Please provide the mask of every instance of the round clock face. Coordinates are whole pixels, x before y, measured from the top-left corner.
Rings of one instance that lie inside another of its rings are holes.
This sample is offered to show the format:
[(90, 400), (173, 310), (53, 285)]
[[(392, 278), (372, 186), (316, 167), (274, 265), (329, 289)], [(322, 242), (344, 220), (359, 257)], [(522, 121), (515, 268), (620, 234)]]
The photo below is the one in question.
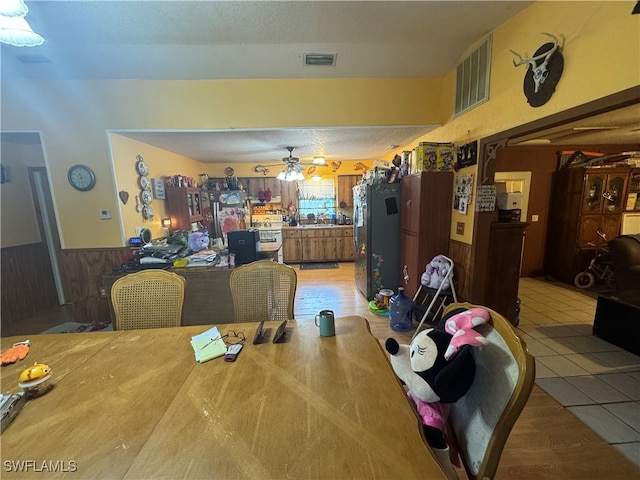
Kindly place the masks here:
[(95, 186), (96, 180), (94, 172), (87, 166), (78, 164), (71, 167), (68, 172), (68, 181), (74, 188), (80, 191), (89, 191)]

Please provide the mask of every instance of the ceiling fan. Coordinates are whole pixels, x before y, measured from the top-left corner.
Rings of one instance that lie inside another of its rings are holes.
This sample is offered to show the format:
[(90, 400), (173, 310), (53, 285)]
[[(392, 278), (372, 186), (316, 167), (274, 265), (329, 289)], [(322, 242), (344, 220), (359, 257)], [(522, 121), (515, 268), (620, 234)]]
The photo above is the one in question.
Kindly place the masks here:
[[(315, 167), (319, 165), (327, 165), (323, 157), (316, 157), (313, 162), (300, 162), (299, 157), (294, 157), (292, 153), (295, 147), (289, 146), (285, 148), (289, 151), (289, 156), (281, 158), (285, 166), (284, 170), (276, 177), (279, 179), (289, 181), (300, 180), (304, 179), (304, 175), (302, 174), (303, 166), (311, 166)], [(267, 165), (262, 168), (281, 166), (283, 164), (275, 164), (273, 165)]]
[[(292, 153), (295, 147), (289, 146), (285, 148), (289, 151), (289, 157), (282, 157), (282, 161), (286, 166), (303, 165), (326, 165), (325, 161), (323, 157), (315, 157), (313, 162), (300, 162), (300, 159), (298, 157), (294, 157)], [(272, 166), (280, 166), (277, 164), (275, 165), (267, 165), (267, 167)], [(320, 159), (322, 161), (316, 161), (316, 159)]]

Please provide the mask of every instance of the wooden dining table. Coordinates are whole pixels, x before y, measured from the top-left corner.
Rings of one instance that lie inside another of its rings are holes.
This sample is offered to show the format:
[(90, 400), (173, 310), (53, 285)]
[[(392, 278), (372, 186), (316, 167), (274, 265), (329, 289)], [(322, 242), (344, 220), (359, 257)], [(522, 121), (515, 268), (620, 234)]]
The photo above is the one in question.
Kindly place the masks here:
[[(321, 337), (313, 319), (289, 321), (283, 343), (271, 343), (279, 322), (265, 322), (268, 331), (264, 344), (251, 344), (258, 325), (254, 322), (218, 325), (221, 335), (231, 331), (247, 339), (235, 362), (225, 362), (222, 356), (204, 363), (196, 363), (190, 339), (210, 327), (198, 326), (159, 329), (30, 336), (30, 351), (26, 359), (1, 368), (2, 393), (18, 392), (18, 374), (35, 362), (47, 364), (53, 371), (53, 388), (40, 397), (30, 399), (1, 436), (2, 478), (163, 479), (223, 479), (244, 478), (267, 479), (373, 479), (446, 478), (422, 437), (420, 423), (379, 342), (371, 335), (366, 319), (356, 316), (336, 318), (336, 336)], [(2, 338), (2, 351), (25, 337)]]

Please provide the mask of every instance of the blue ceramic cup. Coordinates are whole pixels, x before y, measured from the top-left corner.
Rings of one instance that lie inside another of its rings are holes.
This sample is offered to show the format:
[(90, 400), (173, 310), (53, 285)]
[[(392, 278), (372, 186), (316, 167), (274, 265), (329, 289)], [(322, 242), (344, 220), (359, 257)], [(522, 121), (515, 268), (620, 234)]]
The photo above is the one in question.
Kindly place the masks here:
[(334, 312), (330, 310), (322, 310), (319, 314), (315, 316), (315, 322), (316, 326), (320, 328), (320, 336), (326, 337), (335, 336), (335, 327)]

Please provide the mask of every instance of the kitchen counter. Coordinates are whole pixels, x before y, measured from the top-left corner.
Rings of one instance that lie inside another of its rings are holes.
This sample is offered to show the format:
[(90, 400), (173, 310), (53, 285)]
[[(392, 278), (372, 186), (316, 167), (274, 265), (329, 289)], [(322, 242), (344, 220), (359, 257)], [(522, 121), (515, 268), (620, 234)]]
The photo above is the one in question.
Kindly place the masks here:
[[(186, 278), (186, 289), (182, 317), (184, 326), (216, 324), (221, 323), (233, 323), (235, 319), (234, 310), (229, 281), (233, 268), (212, 266), (191, 266), (182, 268), (172, 267), (167, 270)], [(271, 258), (275, 255), (282, 245), (278, 242), (260, 243), (260, 258)], [(112, 284), (120, 275), (103, 275), (102, 281), (109, 297)], [(110, 300), (109, 301), (110, 317), (115, 318)]]
[(354, 261), (353, 225), (311, 224), (313, 225), (299, 225), (294, 227), (288, 226), (282, 228), (284, 263)]
[(322, 229), (326, 228), (331, 229), (337, 228), (338, 229), (353, 229), (353, 225), (348, 225), (326, 224), (303, 224), (305, 225), (289, 226), (283, 226), (282, 229), (294, 230), (299, 229)]

